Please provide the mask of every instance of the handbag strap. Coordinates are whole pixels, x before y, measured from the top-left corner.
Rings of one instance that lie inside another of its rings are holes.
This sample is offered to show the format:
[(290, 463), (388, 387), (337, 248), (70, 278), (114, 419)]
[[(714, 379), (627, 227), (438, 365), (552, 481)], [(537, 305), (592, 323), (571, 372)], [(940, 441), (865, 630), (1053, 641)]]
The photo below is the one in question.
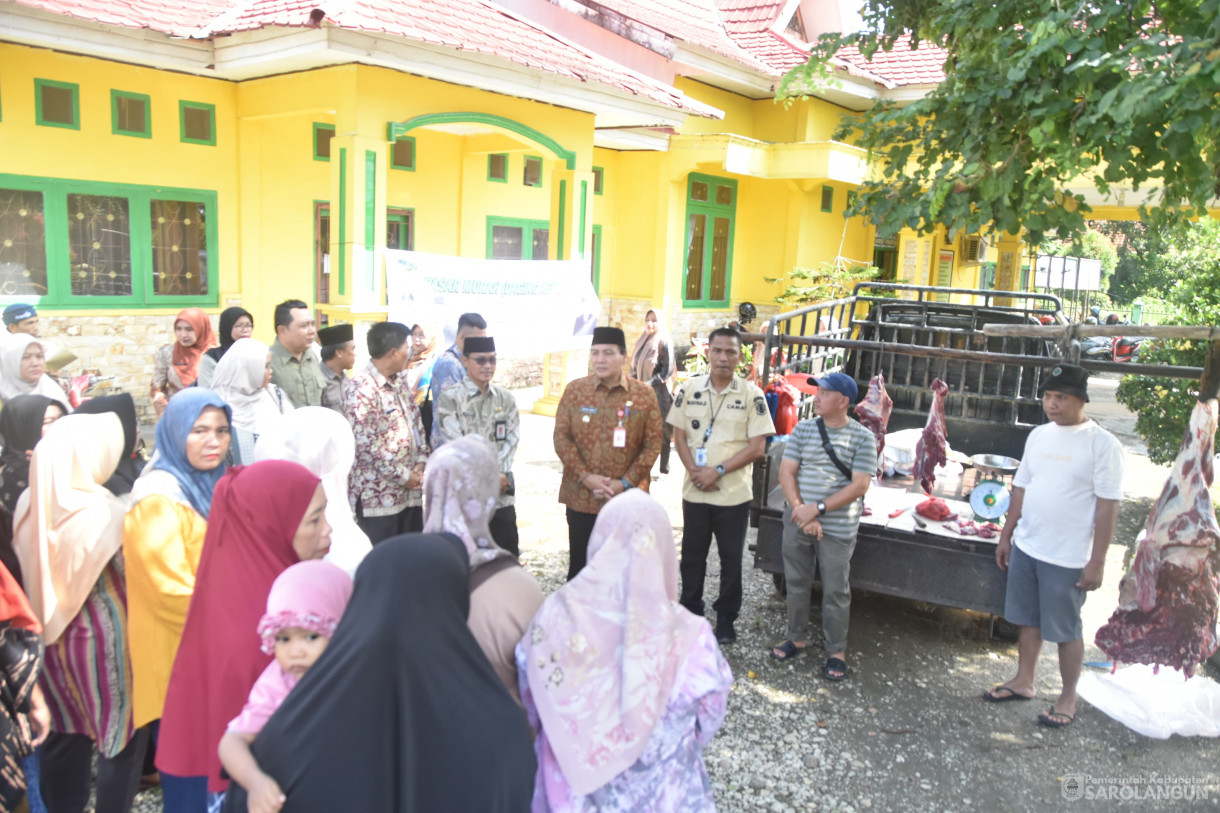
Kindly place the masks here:
[(837, 455), (832, 445), (826, 428), (822, 419), (819, 415), (816, 419), (816, 424), (820, 435), (823, 448), (833, 465), (850, 481), (853, 476), (851, 469), (845, 465)]

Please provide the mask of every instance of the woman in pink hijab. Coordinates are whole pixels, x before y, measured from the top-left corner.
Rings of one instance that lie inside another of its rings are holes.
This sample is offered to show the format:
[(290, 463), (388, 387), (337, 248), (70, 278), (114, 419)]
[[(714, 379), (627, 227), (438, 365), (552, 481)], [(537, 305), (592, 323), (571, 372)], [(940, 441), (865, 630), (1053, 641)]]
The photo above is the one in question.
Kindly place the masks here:
[(697, 813), (714, 809), (711, 785), (700, 753), (723, 723), (732, 676), (708, 622), (678, 605), (677, 552), (668, 516), (658, 502), (643, 491), (631, 490), (612, 499), (599, 514), (589, 544), (589, 563), (577, 576), (545, 600), (516, 651), (522, 701), (536, 735), (535, 748), (538, 763), (532, 811), (568, 811)]

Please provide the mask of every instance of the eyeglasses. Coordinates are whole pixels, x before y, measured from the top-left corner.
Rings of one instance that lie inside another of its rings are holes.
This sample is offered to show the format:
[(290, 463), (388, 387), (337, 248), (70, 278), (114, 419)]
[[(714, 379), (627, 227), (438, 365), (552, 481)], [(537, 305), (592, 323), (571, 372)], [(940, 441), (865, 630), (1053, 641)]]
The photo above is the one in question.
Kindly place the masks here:
[(481, 367), (486, 366), (494, 366), (497, 364), (497, 360), (496, 356), (468, 356), (471, 362), (476, 365)]

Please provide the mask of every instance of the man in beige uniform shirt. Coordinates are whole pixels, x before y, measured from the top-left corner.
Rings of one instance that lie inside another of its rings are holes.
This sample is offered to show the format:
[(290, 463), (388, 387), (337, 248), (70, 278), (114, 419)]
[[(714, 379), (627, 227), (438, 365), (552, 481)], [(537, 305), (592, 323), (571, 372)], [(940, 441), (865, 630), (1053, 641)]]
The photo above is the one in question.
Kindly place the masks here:
[(742, 559), (752, 493), (751, 464), (765, 455), (766, 438), (776, 431), (761, 389), (734, 374), (741, 359), (741, 336), (731, 328), (721, 328), (711, 332), (708, 351), (710, 373), (692, 378), (678, 392), (666, 421), (674, 428), (674, 447), (686, 471), (683, 490), (684, 526), (681, 555), (681, 604), (697, 616), (704, 613), (703, 591), (707, 558), (714, 533), (720, 560), (720, 590), (712, 608), (717, 612), (716, 637), (723, 645), (737, 640), (734, 625), (742, 603)]

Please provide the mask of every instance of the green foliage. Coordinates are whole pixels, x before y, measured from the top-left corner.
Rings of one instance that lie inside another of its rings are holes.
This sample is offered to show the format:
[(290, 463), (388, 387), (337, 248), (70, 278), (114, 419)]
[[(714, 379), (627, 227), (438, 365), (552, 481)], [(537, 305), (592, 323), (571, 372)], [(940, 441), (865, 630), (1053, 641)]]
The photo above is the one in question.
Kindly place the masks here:
[(1177, 228), (1161, 230), (1151, 229), (1141, 223), (1115, 222), (1103, 227), (1113, 234), (1120, 245), (1118, 251), (1119, 260), (1109, 286), (1110, 295), (1115, 301), (1128, 303), (1136, 299), (1169, 298), (1180, 280), (1208, 279), (1210, 269), (1220, 263), (1220, 223), (1210, 218), (1199, 222), (1185, 224)]
[(1106, 235), (1092, 228), (1092, 223), (1088, 230), (1078, 235), (1075, 240), (1066, 240), (1054, 239), (1046, 241), (1038, 247), (1038, 253), (1056, 256), (1071, 256), (1099, 260), (1101, 264), (1102, 288), (1106, 288), (1106, 281), (1117, 265), (1118, 261), (1118, 253), (1114, 245)]
[(1220, 0), (1194, 0), (1154, 4), (1149, 0), (1067, 3), (1057, 0), (1012, 0), (1002, 3), (965, 0), (865, 0), (861, 13), (869, 30), (862, 34), (824, 34), (814, 46), (810, 61), (784, 77), (778, 96), (795, 99), (824, 86), (827, 69), (843, 48), (855, 45), (867, 59), (877, 52), (937, 43), (947, 49), (946, 79), (926, 96), (903, 107), (885, 103), (845, 122), (834, 136), (870, 150), (880, 171), (863, 186), (850, 215), (865, 214), (887, 234), (908, 226), (924, 234), (942, 223), (950, 234), (1024, 230), (1035, 245), (1052, 231), (1068, 241), (1085, 232), (1089, 208), (1080, 187), (1092, 186), (1105, 195), (1118, 183), (1141, 191), (1132, 198), (1150, 201), (1141, 218), (1158, 227), (1196, 215), (1205, 217), (1207, 204), (1220, 191), (1220, 107), (1214, 98), (1220, 79)]
[(850, 296), (856, 283), (876, 280), (882, 272), (877, 267), (862, 267), (850, 268), (834, 261), (825, 263), (815, 268), (794, 268), (786, 278), (764, 278), (769, 283), (781, 283), (784, 287), (783, 293), (775, 297), (775, 301), (786, 308), (795, 309), (811, 304), (828, 301)]
[[(684, 361), (684, 370), (691, 375), (701, 375), (707, 373), (710, 368), (707, 356), (709, 344), (708, 340), (696, 338), (693, 342)], [(755, 377), (753, 366), (754, 347), (752, 343), (742, 342), (742, 357), (736, 369), (736, 375), (753, 381)]]
[[(1163, 250), (1168, 259), (1164, 270), (1175, 277), (1167, 296), (1172, 315), (1161, 324), (1220, 325), (1220, 225), (1213, 221), (1188, 226), (1166, 237)], [(1157, 463), (1170, 463), (1177, 453), (1198, 393), (1198, 381), (1142, 376), (1126, 376), (1117, 389), (1118, 401), (1137, 413), (1136, 430), (1147, 443), (1150, 459)], [(1159, 341), (1141, 348), (1141, 363), (1165, 363), (1182, 366), (1203, 366), (1207, 353), (1207, 343), (1194, 341)]]

